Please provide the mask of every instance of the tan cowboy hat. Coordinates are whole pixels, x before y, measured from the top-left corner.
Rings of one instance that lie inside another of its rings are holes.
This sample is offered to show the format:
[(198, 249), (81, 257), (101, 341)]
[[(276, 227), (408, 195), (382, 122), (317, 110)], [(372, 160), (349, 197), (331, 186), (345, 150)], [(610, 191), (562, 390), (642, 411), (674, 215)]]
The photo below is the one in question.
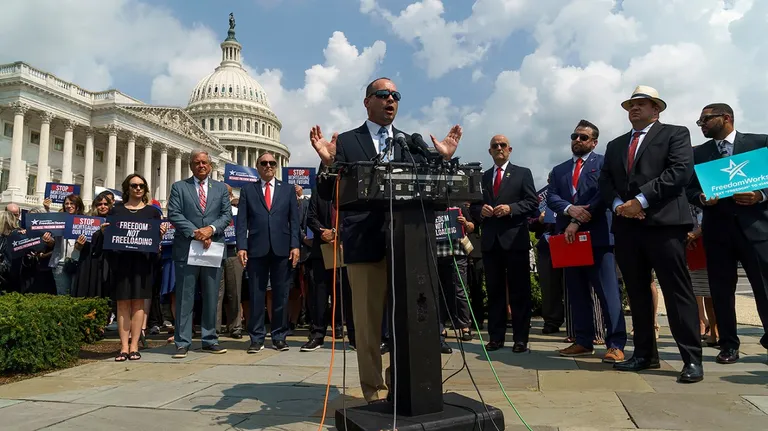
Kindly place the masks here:
[(645, 98), (650, 99), (659, 106), (660, 110), (659, 112), (663, 112), (667, 107), (666, 103), (658, 97), (658, 92), (655, 88), (648, 86), (638, 85), (633, 92), (631, 97), (629, 99), (624, 101), (621, 105), (625, 110), (629, 111), (629, 102), (634, 99)]

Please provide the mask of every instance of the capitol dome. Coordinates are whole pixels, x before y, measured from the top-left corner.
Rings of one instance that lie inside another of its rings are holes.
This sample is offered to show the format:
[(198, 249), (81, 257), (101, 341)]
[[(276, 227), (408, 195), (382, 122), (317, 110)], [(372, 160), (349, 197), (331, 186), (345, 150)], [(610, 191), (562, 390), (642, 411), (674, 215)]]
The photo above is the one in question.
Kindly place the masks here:
[[(217, 138), (223, 147), (230, 151), (233, 163), (256, 168), (256, 161), (261, 154), (268, 152), (272, 153), (278, 162), (278, 168), (287, 166), (290, 153), (287, 147), (280, 142), (280, 132), (282, 124), (271, 109), (268, 97), (262, 86), (243, 69), (241, 57), (242, 46), (235, 37), (235, 18), (230, 14), (230, 26), (226, 40), (221, 44), (222, 56), (220, 65), (210, 74), (200, 80), (191, 93), (186, 110), (204, 129)], [(281, 177), (281, 169), (277, 170), (277, 177)]]

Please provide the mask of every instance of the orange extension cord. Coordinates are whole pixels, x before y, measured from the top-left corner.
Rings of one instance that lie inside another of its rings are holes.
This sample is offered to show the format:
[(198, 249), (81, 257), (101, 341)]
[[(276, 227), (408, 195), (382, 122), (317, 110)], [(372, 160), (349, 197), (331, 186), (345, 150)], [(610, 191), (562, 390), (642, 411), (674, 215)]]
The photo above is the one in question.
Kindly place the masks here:
[(332, 317), (331, 328), (332, 333), (331, 356), (331, 361), (329, 369), (321, 420), (317, 431), (322, 431), (327, 411), (328, 400), (331, 383), (335, 353), (336, 336), (335, 338), (336, 294), (337, 275), (338, 231), (339, 213), (338, 209), (339, 197), (339, 185), (341, 176), (340, 172), (336, 179), (335, 190), (335, 201), (333, 204), (336, 208), (336, 216), (332, 223), (334, 224), (333, 257), (332, 298), (332, 302), (331, 313)]

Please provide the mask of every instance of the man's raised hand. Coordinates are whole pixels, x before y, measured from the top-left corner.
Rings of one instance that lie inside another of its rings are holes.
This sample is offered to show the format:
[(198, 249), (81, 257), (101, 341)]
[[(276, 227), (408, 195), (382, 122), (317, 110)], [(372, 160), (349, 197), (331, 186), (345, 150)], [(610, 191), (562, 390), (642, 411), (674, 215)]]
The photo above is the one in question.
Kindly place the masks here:
[(313, 147), (321, 159), (323, 164), (327, 166), (332, 165), (336, 152), (336, 144), (338, 135), (335, 131), (329, 143), (323, 136), (320, 126), (316, 125), (310, 129), (310, 141)]
[(442, 155), (447, 160), (451, 158), (456, 151), (463, 132), (461, 126), (455, 124), (449, 131), (447, 135), (443, 141), (438, 141), (432, 134), (430, 137), (434, 146), (438, 153)]

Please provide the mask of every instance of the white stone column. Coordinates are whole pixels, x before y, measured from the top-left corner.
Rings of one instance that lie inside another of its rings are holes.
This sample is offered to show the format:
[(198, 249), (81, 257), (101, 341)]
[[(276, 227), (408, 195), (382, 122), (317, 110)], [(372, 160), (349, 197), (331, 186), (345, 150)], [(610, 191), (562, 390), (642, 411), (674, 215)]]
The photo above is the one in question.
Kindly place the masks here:
[(168, 166), (168, 162), (167, 158), (168, 152), (168, 146), (162, 143), (157, 143), (160, 151), (160, 172), (158, 200), (160, 201), (161, 207), (165, 207), (166, 202), (168, 197), (167, 192)]
[(93, 176), (94, 166), (94, 138), (95, 130), (89, 127), (85, 129), (86, 135), (84, 162), (84, 179), (82, 189), (81, 191), (84, 204), (88, 205), (93, 201), (94, 185), (94, 180)]
[(72, 167), (73, 145), (73, 133), (74, 129), (77, 125), (76, 121), (68, 119), (64, 119), (63, 123), (65, 128), (62, 162), (62, 177), (61, 182), (69, 184), (73, 183)]
[(144, 143), (144, 152), (143, 175), (148, 184), (148, 190), (152, 190), (151, 186), (152, 180), (152, 150), (153, 142), (151, 139), (147, 139)]
[(175, 183), (182, 180), (182, 163), (181, 152), (177, 149), (173, 151), (174, 161), (174, 175), (173, 179)]
[(188, 154), (186, 161), (186, 177), (189, 178), (193, 176), (193, 173), (190, 165), (191, 163), (191, 154), (192, 153)]
[(107, 167), (106, 186), (108, 188), (115, 188), (116, 165), (117, 149), (117, 136), (120, 129), (115, 125), (111, 124), (106, 127), (109, 136), (107, 150), (107, 159), (106, 163)]
[(243, 164), (243, 166), (249, 166), (249, 150), (246, 146), (244, 149)]
[(125, 177), (135, 172), (135, 154), (136, 132), (129, 132), (127, 139), (127, 146), (125, 162), (124, 164), (125, 168)]
[(45, 186), (48, 181), (50, 137), (50, 124), (54, 117), (53, 113), (45, 111), (40, 113), (41, 121), (40, 139), (39, 148), (38, 161), (37, 178), (36, 195), (41, 198), (44, 196)]
[(16, 191), (16, 194), (25, 195), (26, 191), (21, 191), (22, 177), (22, 168), (23, 164), (22, 155), (24, 117), (29, 108), (28, 106), (19, 102), (14, 102), (10, 105), (14, 112), (14, 125), (12, 138), (12, 142), (10, 166), (8, 191), (12, 193)]

